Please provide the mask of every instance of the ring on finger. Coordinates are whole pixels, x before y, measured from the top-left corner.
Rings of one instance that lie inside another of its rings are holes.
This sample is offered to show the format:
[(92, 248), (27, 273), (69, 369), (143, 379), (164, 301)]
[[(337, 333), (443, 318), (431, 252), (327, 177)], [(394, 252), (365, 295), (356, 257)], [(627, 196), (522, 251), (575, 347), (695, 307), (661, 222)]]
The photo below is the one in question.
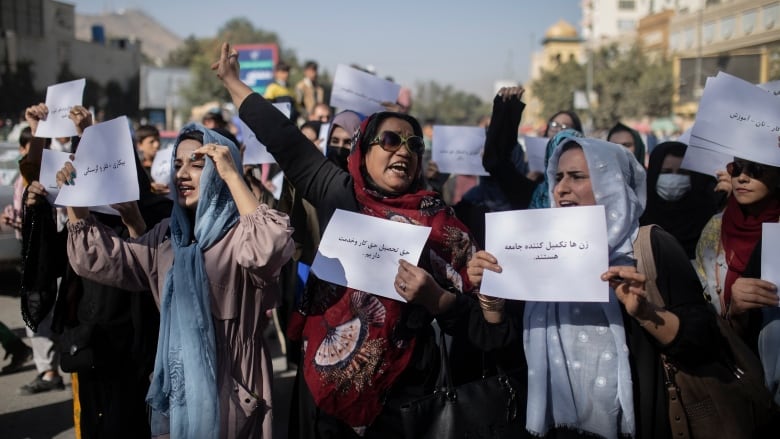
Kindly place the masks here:
[(402, 281), (399, 284), (399, 288), (403, 291), (405, 292), (406, 290), (406, 283)]

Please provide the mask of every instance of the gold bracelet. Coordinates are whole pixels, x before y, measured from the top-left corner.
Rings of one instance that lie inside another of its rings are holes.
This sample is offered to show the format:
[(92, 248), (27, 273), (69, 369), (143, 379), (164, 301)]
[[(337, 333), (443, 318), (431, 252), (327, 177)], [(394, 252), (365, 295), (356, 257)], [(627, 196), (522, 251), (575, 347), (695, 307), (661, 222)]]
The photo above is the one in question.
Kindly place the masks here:
[(505, 299), (501, 298), (496, 298), (485, 296), (481, 294), (478, 294), (481, 309), (484, 311), (493, 312), (498, 312), (503, 311), (505, 303)]

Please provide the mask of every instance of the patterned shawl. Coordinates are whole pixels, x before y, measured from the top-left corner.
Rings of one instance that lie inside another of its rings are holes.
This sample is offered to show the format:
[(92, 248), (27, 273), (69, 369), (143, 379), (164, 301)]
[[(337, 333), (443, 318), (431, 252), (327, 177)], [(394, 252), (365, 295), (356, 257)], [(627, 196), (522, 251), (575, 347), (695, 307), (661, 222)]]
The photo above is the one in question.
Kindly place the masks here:
[[(305, 318), (303, 332), (304, 344), (303, 373), (316, 405), (324, 411), (350, 425), (361, 435), (382, 411), (382, 399), (409, 364), (416, 343), (415, 332), (429, 323), (430, 318), (420, 307), (325, 282), (312, 276), (299, 311)], [(473, 289), (466, 274), (466, 264), (476, 249), (474, 241), (466, 228), (436, 193), (423, 190), (422, 170), (419, 166), (417, 178), (407, 192), (395, 195), (382, 194), (367, 177), (363, 159), (379, 123), (390, 116), (411, 122), (417, 136), (422, 134), (417, 121), (406, 115), (385, 112), (376, 114), (365, 120), (357, 132), (349, 160), (349, 171), (353, 178), (355, 194), (361, 213), (390, 220), (433, 227), (419, 264), (427, 270), (442, 287), (453, 292), (467, 292)]]

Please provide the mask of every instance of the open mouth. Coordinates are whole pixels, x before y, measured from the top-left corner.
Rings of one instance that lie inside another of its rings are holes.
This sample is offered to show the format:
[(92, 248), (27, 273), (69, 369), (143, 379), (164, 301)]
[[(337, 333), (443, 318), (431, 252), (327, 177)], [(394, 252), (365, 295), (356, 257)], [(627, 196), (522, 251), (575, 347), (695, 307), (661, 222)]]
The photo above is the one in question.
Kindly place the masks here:
[(387, 169), (388, 169), (399, 175), (404, 176), (408, 175), (408, 163), (404, 162), (397, 162), (388, 166)]
[(189, 185), (183, 184), (181, 184), (177, 186), (178, 191), (181, 195), (186, 197), (194, 192), (194, 187)]
[(558, 207), (571, 207), (578, 206), (578, 204), (576, 202), (568, 200), (562, 200), (558, 202)]

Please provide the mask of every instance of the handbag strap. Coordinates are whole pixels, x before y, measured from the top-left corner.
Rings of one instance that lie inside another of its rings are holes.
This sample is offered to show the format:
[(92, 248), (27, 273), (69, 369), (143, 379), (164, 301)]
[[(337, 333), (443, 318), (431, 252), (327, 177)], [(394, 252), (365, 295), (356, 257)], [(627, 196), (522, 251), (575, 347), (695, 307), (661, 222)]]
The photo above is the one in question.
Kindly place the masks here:
[(449, 357), (446, 342), (446, 338), (443, 330), (439, 329), (440, 368), (436, 383), (436, 391), (445, 392), (449, 398), (454, 398), (455, 396), (454, 386), (452, 380), (451, 371), (449, 363)]
[(646, 279), (645, 285), (648, 301), (660, 307), (664, 307), (664, 302), (656, 283), (657, 275), (651, 240), (651, 232), (655, 225), (647, 225), (639, 228), (639, 233), (637, 239), (633, 242), (634, 254), (637, 261), (637, 271), (645, 275)]
[[(651, 233), (655, 225), (640, 226), (637, 239), (633, 242), (634, 254), (637, 261), (637, 271), (645, 275), (645, 289), (648, 301), (662, 308), (665, 304), (656, 283), (657, 275), (651, 240)], [(668, 413), (670, 425), (674, 438), (685, 439), (690, 438), (690, 430), (686, 413), (682, 403), (680, 389), (675, 380), (676, 367), (669, 362), (665, 355), (660, 353), (668, 399), (669, 413)]]

